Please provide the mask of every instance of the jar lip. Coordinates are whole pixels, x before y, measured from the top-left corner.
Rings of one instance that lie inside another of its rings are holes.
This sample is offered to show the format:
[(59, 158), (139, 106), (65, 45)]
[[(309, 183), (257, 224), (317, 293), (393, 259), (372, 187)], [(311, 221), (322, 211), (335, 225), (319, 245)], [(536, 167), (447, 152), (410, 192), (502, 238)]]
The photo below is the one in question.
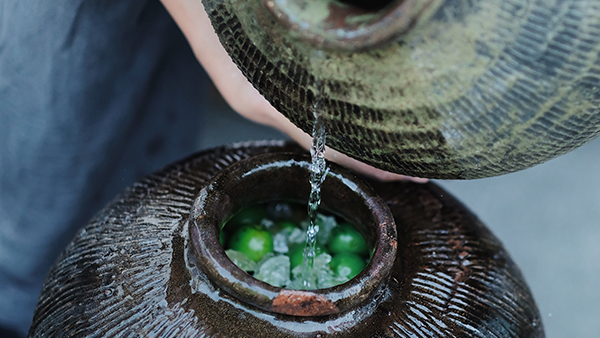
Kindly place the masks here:
[[(263, 4), (278, 22), (298, 35), (300, 39), (319, 49), (329, 49), (349, 51), (354, 52), (384, 45), (409, 32), (427, 9), (434, 6), (435, 0), (391, 0), (387, 6), (376, 10), (367, 10), (351, 5), (333, 1), (315, 0), (293, 0), (287, 1), (263, 0)], [(320, 10), (323, 15), (316, 14), (315, 10)]]
[[(239, 268), (228, 258), (218, 238), (221, 226), (227, 218), (242, 207), (275, 199), (303, 196), (308, 200), (310, 158), (305, 154), (283, 153), (267, 153), (244, 159), (222, 170), (202, 188), (195, 201), (189, 216), (189, 229), (193, 250), (200, 267), (210, 280), (224, 291), (247, 303), (270, 312), (296, 316), (315, 316), (330, 315), (348, 310), (372, 298), (378, 291), (383, 282), (388, 278), (396, 256), (397, 246), (396, 226), (391, 212), (383, 200), (376, 195), (369, 185), (350, 172), (332, 163), (327, 163), (330, 169), (322, 187), (323, 203), (327, 203), (326, 197), (338, 196), (334, 201), (329, 201), (330, 208), (350, 206), (357, 220), (369, 220), (375, 227), (363, 226), (369, 231), (375, 250), (370, 262), (364, 270), (348, 282), (330, 288), (311, 290), (296, 290), (277, 287), (256, 279)], [(347, 211), (341, 211), (346, 216), (353, 216)]]

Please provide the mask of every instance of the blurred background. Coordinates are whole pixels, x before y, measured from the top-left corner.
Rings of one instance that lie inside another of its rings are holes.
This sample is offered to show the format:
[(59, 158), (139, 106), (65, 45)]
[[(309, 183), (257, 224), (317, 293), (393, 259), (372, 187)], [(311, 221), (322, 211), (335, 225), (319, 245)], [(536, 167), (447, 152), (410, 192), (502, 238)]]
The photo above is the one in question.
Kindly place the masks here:
[[(522, 271), (533, 293), (543, 320), (547, 338), (580, 337), (597, 337), (600, 333), (600, 138), (572, 152), (541, 165), (519, 172), (498, 177), (469, 181), (435, 181), (472, 210), (498, 237)], [(209, 110), (205, 115), (205, 127), (201, 130), (197, 148), (203, 149), (240, 141), (271, 139), (287, 139), (284, 135), (270, 128), (250, 122), (235, 113), (224, 103), (213, 88)]]

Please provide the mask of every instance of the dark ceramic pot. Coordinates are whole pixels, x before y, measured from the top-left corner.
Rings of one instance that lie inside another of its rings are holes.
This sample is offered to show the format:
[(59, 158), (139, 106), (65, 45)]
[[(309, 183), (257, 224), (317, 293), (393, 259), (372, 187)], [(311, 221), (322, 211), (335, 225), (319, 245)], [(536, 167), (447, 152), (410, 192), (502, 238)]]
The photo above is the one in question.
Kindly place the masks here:
[(52, 269), (45, 283), (30, 332), (29, 337), (343, 337), (544, 337), (541, 321), (531, 294), (518, 269), (498, 241), (468, 210), (433, 183), (421, 184), (406, 182), (385, 183), (367, 182), (333, 164), (323, 187), (323, 207), (357, 224), (375, 251), (372, 260), (362, 273), (347, 283), (332, 288), (310, 291), (294, 291), (270, 286), (247, 275), (227, 259), (218, 241), (218, 229), (225, 219), (245, 206), (265, 201), (287, 199), (305, 201), (308, 196), (308, 156), (296, 146), (279, 142), (262, 142), (219, 148), (198, 154), (168, 167), (129, 188), (79, 232)]

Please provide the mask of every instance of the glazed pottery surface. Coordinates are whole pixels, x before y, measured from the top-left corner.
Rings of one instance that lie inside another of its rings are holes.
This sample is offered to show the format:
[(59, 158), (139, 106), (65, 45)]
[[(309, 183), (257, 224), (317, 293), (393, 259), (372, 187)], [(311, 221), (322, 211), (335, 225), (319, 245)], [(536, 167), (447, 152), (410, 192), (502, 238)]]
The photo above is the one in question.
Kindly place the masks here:
[(313, 107), (317, 106), (326, 129), (328, 146), (361, 161), (385, 170), (416, 177), (455, 179), (469, 179), (496, 176), (524, 169), (564, 154), (600, 135), (600, 24), (600, 3), (596, 0), (476, 0), (466, 1), (444, 0), (386, 0), (382, 8), (366, 9), (374, 1), (294, 0), (203, 0), (204, 7), (224, 48), (249, 81), (275, 108), (306, 133), (311, 133), (314, 121)]
[[(201, 230), (199, 220), (219, 213), (223, 217), (253, 199), (243, 202), (201, 202), (204, 193), (220, 184), (231, 168), (252, 167), (252, 162), (271, 154), (285, 153), (306, 168), (306, 153), (295, 145), (275, 141), (248, 143), (214, 149), (199, 153), (172, 165), (142, 180), (125, 191), (89, 222), (69, 245), (50, 272), (43, 289), (29, 337), (465, 337), (544, 337), (542, 323), (532, 296), (519, 270), (499, 242), (471, 212), (433, 183), (420, 184), (411, 182), (382, 183), (370, 181), (356, 185), (379, 195), (366, 198), (380, 199), (387, 205), (395, 223), (388, 245), (397, 247), (379, 251), (380, 260), (387, 262), (378, 275), (370, 275), (373, 263), (354, 279), (335, 288), (314, 291), (336, 307), (337, 311), (299, 313), (274, 309), (269, 302), (254, 302), (247, 294), (241, 296), (235, 284), (254, 283), (249, 275), (234, 278), (241, 270), (233, 268), (218, 271), (218, 276), (230, 275), (220, 281), (205, 267), (214, 264), (203, 253), (223, 255), (223, 249), (215, 243), (203, 242), (210, 230)], [(271, 182), (281, 180), (287, 190), (305, 190), (290, 182), (300, 178), (270, 175)], [(363, 229), (372, 245), (379, 247), (377, 231)], [(336, 303), (336, 290), (342, 298), (353, 292), (363, 298), (350, 297), (348, 303)], [(265, 287), (277, 294), (292, 290)], [(257, 194), (269, 199), (267, 191), (256, 188)], [(332, 192), (325, 192), (324, 207), (332, 196)], [(332, 165), (332, 175), (337, 175), (337, 169)], [(348, 178), (352, 181), (362, 182), (360, 178)], [(242, 199), (253, 194), (252, 188)], [(363, 215), (355, 219), (369, 219)], [(203, 208), (212, 203), (212, 209)]]

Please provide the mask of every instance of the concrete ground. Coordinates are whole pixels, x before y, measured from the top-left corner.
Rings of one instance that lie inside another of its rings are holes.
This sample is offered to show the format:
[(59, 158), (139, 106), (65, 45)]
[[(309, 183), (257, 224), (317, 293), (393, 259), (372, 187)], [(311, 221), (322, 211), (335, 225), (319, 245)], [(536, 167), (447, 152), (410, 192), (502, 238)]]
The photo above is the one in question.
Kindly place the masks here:
[[(548, 338), (581, 337), (599, 337), (600, 331), (600, 138), (572, 152), (531, 169), (499, 177), (469, 181), (436, 181), (466, 205), (488, 226), (503, 243), (514, 260), (520, 267), (534, 295), (540, 311)], [(286, 138), (278, 132), (243, 119), (221, 103), (215, 102), (213, 111), (209, 113), (198, 145), (202, 149), (239, 141)]]

